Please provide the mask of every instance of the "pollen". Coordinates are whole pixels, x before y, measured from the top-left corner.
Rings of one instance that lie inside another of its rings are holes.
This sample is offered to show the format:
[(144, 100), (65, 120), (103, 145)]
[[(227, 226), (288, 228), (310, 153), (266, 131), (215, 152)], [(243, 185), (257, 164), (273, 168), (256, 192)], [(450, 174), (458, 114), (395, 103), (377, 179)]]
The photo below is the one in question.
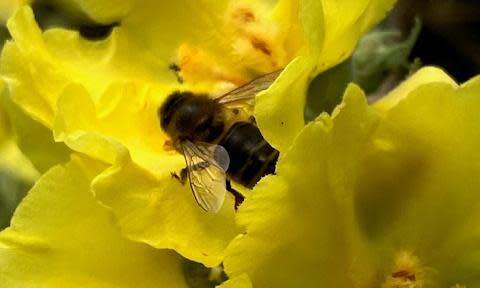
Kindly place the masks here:
[(230, 85), (236, 87), (240, 86), (260, 76), (282, 68), (289, 62), (284, 43), (286, 31), (282, 30), (277, 22), (272, 20), (272, 14), (269, 8), (262, 6), (262, 4), (249, 1), (231, 1), (220, 19), (221, 23), (216, 31), (217, 35), (211, 38), (219, 45), (216, 49), (208, 45), (188, 43), (183, 43), (179, 45), (175, 62), (174, 71), (177, 77), (189, 84), (196, 84), (201, 83), (214, 84), (209, 93), (220, 89), (216, 88)]
[(226, 20), (226, 27), (228, 27), (229, 33), (235, 37), (232, 40), (232, 46), (234, 55), (244, 63), (251, 66), (260, 73), (264, 73), (281, 68), (280, 66), (284, 65), (286, 61), (286, 54), (284, 50), (281, 35), (282, 31), (269, 16), (265, 11), (266, 9), (258, 4), (250, 3), (234, 2), (228, 10)]
[(430, 273), (427, 273), (428, 269), (425, 269), (420, 262), (420, 260), (416, 256), (409, 252), (403, 251), (396, 256), (394, 260), (393, 266), (381, 287), (384, 288), (424, 288), (431, 287), (432, 281)]
[(239, 76), (235, 75), (235, 73), (230, 71), (229, 67), (220, 64), (213, 58), (216, 58), (206, 51), (185, 43), (178, 48), (178, 60), (179, 64), (178, 71), (180, 77), (187, 82), (196, 82), (209, 81), (221, 83), (232, 83), (237, 86), (245, 83), (247, 80)]
[(173, 146), (173, 144), (171, 140), (166, 140), (163, 145), (163, 149), (168, 152), (170, 151), (174, 151), (175, 150)]

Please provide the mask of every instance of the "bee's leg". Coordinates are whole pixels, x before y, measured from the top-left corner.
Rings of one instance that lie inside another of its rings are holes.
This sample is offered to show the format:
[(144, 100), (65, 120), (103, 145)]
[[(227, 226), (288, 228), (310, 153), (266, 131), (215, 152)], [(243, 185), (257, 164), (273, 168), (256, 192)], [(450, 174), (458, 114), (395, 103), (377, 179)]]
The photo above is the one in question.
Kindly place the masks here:
[(235, 198), (235, 202), (234, 207), (236, 211), (238, 208), (243, 202), (245, 198), (240, 192), (232, 188), (230, 179), (227, 178), (226, 181), (226, 188), (228, 192), (232, 193), (232, 194)]
[(183, 168), (180, 172), (180, 176), (175, 172), (171, 172), (171, 177), (177, 179), (183, 186), (186, 183), (188, 172), (187, 168)]

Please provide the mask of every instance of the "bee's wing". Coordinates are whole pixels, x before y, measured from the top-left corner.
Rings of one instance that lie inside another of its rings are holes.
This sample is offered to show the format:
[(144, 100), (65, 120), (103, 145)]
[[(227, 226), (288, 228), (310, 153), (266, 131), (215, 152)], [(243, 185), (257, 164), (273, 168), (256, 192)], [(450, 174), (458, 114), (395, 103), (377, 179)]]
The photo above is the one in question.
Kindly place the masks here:
[(187, 166), (189, 180), (192, 191), (197, 202), (201, 208), (208, 212), (216, 213), (222, 206), (226, 192), (226, 171), (228, 168), (230, 159), (228, 153), (222, 146), (208, 143), (200, 142), (193, 143), (187, 140), (182, 143), (183, 151)]
[(246, 84), (235, 89), (215, 99), (216, 102), (228, 108), (240, 108), (244, 106), (254, 106), (254, 101), (255, 95), (261, 91), (267, 89), (275, 80), (280, 74), (284, 70), (282, 69), (259, 77)]

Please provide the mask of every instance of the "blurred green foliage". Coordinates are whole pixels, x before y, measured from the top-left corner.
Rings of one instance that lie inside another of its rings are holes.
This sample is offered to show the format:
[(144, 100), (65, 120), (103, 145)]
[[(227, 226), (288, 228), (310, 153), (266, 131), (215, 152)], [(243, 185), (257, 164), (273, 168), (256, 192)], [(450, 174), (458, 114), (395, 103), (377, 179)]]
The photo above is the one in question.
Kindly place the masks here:
[(375, 91), (385, 78), (386, 73), (398, 69), (402, 69), (410, 70), (410, 63), (408, 58), (421, 30), (421, 22), (417, 19), (410, 33), (406, 39), (401, 40), (401, 31), (393, 29), (388, 29), (379, 28), (366, 35), (361, 39), (357, 48), (352, 56), (352, 71), (354, 81), (359, 84), (366, 93), (370, 93)]
[(406, 39), (401, 39), (401, 31), (393, 28), (385, 28), (381, 26), (367, 34), (361, 39), (351, 58), (336, 66), (320, 74), (312, 80), (309, 87), (304, 114), (305, 122), (313, 121), (321, 112), (331, 113), (337, 104), (341, 102), (345, 89), (350, 82), (354, 82), (361, 86), (367, 94), (375, 92), (383, 82), (389, 73), (401, 70), (406, 74), (420, 68), (418, 60), (410, 63), (408, 58), (421, 30), (421, 22), (417, 19), (410, 33)]

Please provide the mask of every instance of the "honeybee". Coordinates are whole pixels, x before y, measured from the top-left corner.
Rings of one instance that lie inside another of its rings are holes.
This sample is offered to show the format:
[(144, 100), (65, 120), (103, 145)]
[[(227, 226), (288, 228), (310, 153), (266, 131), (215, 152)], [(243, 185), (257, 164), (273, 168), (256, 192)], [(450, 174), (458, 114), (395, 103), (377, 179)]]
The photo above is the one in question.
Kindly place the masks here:
[(222, 207), (227, 190), (235, 196), (235, 209), (243, 200), (243, 195), (231, 187), (230, 178), (250, 189), (265, 175), (274, 173), (279, 152), (268, 144), (253, 121), (234, 121), (230, 124), (227, 120), (227, 114), (237, 112), (239, 108), (251, 108), (254, 104), (254, 98), (257, 93), (268, 88), (282, 71), (277, 71), (272, 73), (264, 75), (217, 98), (212, 98), (207, 95), (188, 92), (174, 92), (168, 96), (159, 109), (158, 113), (161, 127), (171, 139), (174, 148), (185, 156), (186, 167), (179, 175), (171, 174), (183, 183), (188, 179), (193, 194), (199, 206), (208, 212), (216, 213)]

